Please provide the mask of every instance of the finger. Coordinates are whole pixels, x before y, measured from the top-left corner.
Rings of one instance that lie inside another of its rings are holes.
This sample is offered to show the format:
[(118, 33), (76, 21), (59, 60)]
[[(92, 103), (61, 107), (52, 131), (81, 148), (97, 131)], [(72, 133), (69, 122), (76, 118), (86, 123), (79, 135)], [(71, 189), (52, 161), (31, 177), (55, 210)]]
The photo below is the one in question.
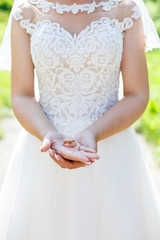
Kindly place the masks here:
[[(84, 163), (77, 161), (71, 161), (63, 158), (59, 155), (55, 154), (54, 157), (52, 157), (55, 162), (62, 168), (74, 169), (82, 167), (86, 167), (91, 165), (91, 163), (95, 162), (91, 160), (89, 161), (91, 162)], [(58, 159), (57, 157), (58, 155)]]
[(49, 139), (45, 138), (43, 141), (42, 145), (40, 149), (41, 152), (45, 152), (48, 151), (51, 145), (51, 143)]
[(84, 151), (89, 152), (96, 153), (96, 150), (95, 149), (84, 146), (80, 146), (80, 151)]
[[(85, 162), (74, 161), (66, 160), (66, 159), (63, 161), (65, 166), (69, 169), (74, 169), (82, 167), (90, 166), (94, 161), (90, 160), (89, 162), (83, 163)], [(70, 163), (67, 163), (68, 162)]]
[(67, 168), (66, 164), (63, 163), (61, 159), (60, 161), (60, 157), (59, 159), (60, 156), (56, 154), (55, 158), (56, 158), (57, 161), (56, 161), (58, 165), (62, 168)]
[(80, 168), (81, 167), (86, 167), (84, 166), (89, 165), (78, 161), (73, 161), (72, 169)]
[(99, 158), (98, 154), (94, 153), (87, 152), (83, 152), (83, 153), (88, 159), (99, 160)]
[(50, 155), (50, 156), (54, 156), (55, 153), (56, 155), (56, 151), (55, 150), (50, 148), (48, 151)]
[[(64, 167), (69, 169), (73, 169), (85, 166), (87, 164), (77, 161), (75, 161), (71, 160), (73, 161), (65, 159), (59, 155), (55, 154), (54, 156), (57, 158), (55, 159), (59, 161), (59, 163), (58, 164)], [(91, 163), (92, 162), (88, 163), (91, 164)]]
[(62, 168), (62, 166), (66, 168), (70, 168), (68, 169), (72, 168), (72, 161), (64, 159), (63, 157), (57, 154), (54, 154), (55, 157), (58, 162), (58, 163)]
[[(71, 161), (71, 165), (73, 166), (69, 167), (69, 169), (74, 169), (86, 166), (86, 163), (85, 163), (78, 161)], [(88, 163), (91, 164), (91, 163), (92, 162)], [(87, 163), (87, 165), (88, 165), (88, 164)]]
[(73, 167), (73, 165), (74, 161), (69, 160), (65, 159), (59, 155), (58, 154), (59, 158), (59, 161), (66, 167), (70, 169), (74, 168)]
[(62, 158), (59, 154), (59, 159), (61, 163), (62, 161), (63, 166), (67, 167), (68, 169), (72, 169), (82, 167), (86, 164), (84, 163), (82, 163), (78, 161), (73, 161)]
[(74, 151), (69, 148), (61, 147), (63, 146), (59, 147), (55, 146), (54, 148), (58, 154), (59, 155), (60, 155), (64, 158), (69, 160), (73, 160), (82, 162), (86, 162), (89, 161), (88, 157), (83, 154), (82, 153), (82, 152), (74, 150)]
[(58, 156), (60, 155), (54, 154), (52, 157), (50, 154), (50, 156), (57, 164), (58, 165), (62, 168), (66, 168), (66, 167), (61, 161), (60, 163)]
[(59, 162), (58, 160), (58, 163), (55, 159), (55, 161), (57, 164), (58, 165), (62, 168), (68, 168), (63, 164), (61, 163), (63, 162)]

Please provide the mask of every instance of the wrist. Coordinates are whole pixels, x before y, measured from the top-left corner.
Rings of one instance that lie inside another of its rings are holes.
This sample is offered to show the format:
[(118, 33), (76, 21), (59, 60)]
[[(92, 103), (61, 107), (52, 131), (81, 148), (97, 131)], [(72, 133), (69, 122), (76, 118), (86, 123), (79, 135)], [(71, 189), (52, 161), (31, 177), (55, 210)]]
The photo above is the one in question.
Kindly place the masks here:
[(56, 139), (54, 140), (59, 139), (63, 139), (63, 135), (56, 130), (55, 128), (51, 127), (50, 129), (49, 127), (46, 131), (42, 131), (40, 135), (40, 139), (42, 142), (44, 138), (52, 136), (52, 139)]
[(95, 127), (91, 126), (93, 125), (90, 126), (86, 129), (83, 131), (86, 132), (94, 139), (95, 139), (96, 143), (99, 141), (98, 137), (99, 137)]
[(88, 128), (80, 132), (75, 136), (75, 140), (77, 140), (81, 145), (92, 148), (93, 149), (96, 151), (97, 151), (97, 143), (96, 136), (94, 134), (94, 132), (93, 132), (89, 129)]

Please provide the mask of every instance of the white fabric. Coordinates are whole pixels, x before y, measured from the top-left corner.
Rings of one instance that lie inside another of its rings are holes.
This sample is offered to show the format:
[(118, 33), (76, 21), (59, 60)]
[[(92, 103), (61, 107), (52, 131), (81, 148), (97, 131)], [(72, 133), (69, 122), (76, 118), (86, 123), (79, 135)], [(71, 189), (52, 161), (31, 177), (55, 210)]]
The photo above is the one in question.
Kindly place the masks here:
[(30, 0), (30, 3), (37, 5), (38, 8), (42, 9), (45, 13), (49, 12), (52, 7), (53, 10), (54, 8), (57, 13), (62, 14), (65, 12), (72, 12), (73, 14), (77, 14), (77, 13), (85, 11), (89, 14), (92, 12), (94, 12), (96, 8), (101, 7), (103, 8), (101, 9), (108, 11), (112, 9), (113, 8), (118, 5), (118, 0), (110, 0), (106, 2), (105, 1), (97, 3), (94, 1), (90, 2), (92, 3), (76, 4), (76, 3), (69, 5), (56, 3), (54, 2), (48, 2), (44, 0)]
[[(53, 22), (45, 17), (34, 23), (28, 19), (23, 17), (24, 14), (21, 8), (14, 9), (13, 17), (20, 22), (21, 27), (25, 29), (27, 33), (31, 35), (31, 53), (33, 62), (39, 78), (40, 92), (40, 103), (44, 111), (53, 124), (61, 133), (63, 125), (63, 134), (73, 136), (77, 133), (75, 132), (82, 130), (98, 118), (118, 101), (119, 75), (119, 70), (121, 61), (123, 42), (123, 32), (133, 26), (133, 19), (138, 19), (140, 16), (139, 8), (135, 6), (131, 8), (131, 17), (125, 17), (121, 22), (117, 19), (111, 19), (107, 16), (102, 17), (97, 20), (89, 22), (86, 27), (76, 33), (72, 34), (64, 28), (57, 22)], [(44, 39), (45, 31), (53, 33)], [(106, 34), (110, 37), (110, 41), (105, 42), (104, 39)], [(53, 94), (46, 96), (44, 89)], [(62, 40), (58, 42), (55, 36), (58, 36)], [(64, 103), (64, 94), (68, 95)], [(110, 58), (111, 52), (115, 53), (111, 59)], [(99, 43), (99, 35), (103, 37)], [(59, 80), (63, 83), (63, 87), (59, 84)], [(72, 83), (75, 78), (80, 80)], [(37, 31), (40, 27), (42, 32)], [(47, 11), (42, 8), (42, 12)], [(47, 52), (44, 45), (48, 48)], [(41, 15), (36, 18), (40, 19)], [(88, 67), (84, 68), (87, 63)], [(94, 100), (95, 104), (91, 104)], [(63, 108), (63, 116), (61, 113)], [(91, 91), (92, 95), (90, 96)]]
[(29, 19), (23, 19), (23, 11), (19, 8), (13, 12), (13, 17), (20, 22), (21, 27), (25, 29), (27, 33), (31, 35), (31, 54), (34, 65), (36, 69), (39, 80), (40, 96), (40, 103), (45, 113), (56, 128), (65, 135), (73, 136), (78, 132), (84, 129), (90, 124), (97, 119), (112, 106), (118, 101), (119, 77), (119, 73), (123, 48), (123, 32), (133, 26), (133, 22), (132, 18), (140, 18), (140, 10), (135, 6), (131, 9), (132, 13), (131, 17), (124, 18), (121, 22), (116, 19), (111, 20), (106, 16), (90, 22), (87, 26), (73, 35), (65, 29), (57, 22), (53, 22), (48, 19), (44, 19), (33, 24)]
[[(140, 8), (142, 13), (142, 17), (143, 21), (145, 36), (146, 48), (145, 46), (146, 51), (152, 50), (154, 48), (160, 48), (160, 40), (156, 30), (153, 22), (149, 15), (143, 2), (143, 0), (133, 0)], [(10, 71), (11, 69), (11, 48), (10, 41), (11, 21), (11, 15), (10, 15), (8, 23), (4, 37), (2, 43), (0, 47), (0, 70), (2, 71), (6, 70)], [(26, 1), (27, 0), (15, 0), (14, 3), (13, 8), (20, 3), (22, 3)], [(43, 0), (41, 1), (33, 0), (31, 1), (38, 2), (45, 2), (43, 3), (47, 2)], [(114, 2), (116, 0), (112, 1)]]
[(144, 4), (143, 0), (133, 0), (141, 9), (143, 14), (142, 15), (143, 24), (144, 28), (145, 38), (145, 46), (146, 52), (149, 51), (150, 51), (155, 48), (160, 48), (160, 39), (156, 30), (153, 22), (149, 15), (149, 14)]
[[(0, 240), (7, 240), (88, 240), (160, 240), (160, 198), (149, 171), (141, 154), (134, 130), (131, 127), (102, 141), (98, 142), (98, 152), (100, 159), (88, 167), (71, 170), (61, 168), (49, 157), (48, 153), (40, 153), (41, 142), (23, 130), (18, 139), (8, 170), (3, 187), (0, 202)], [(133, 18), (140, 18), (138, 8), (131, 9), (131, 16), (120, 21), (103, 16), (97, 20), (93, 20), (82, 30), (72, 33), (57, 22), (52, 22), (48, 19), (44, 19), (33, 24), (28, 19), (24, 17), (26, 8), (21, 7), (14, 12), (13, 16), (30, 35), (31, 43), (31, 56), (36, 69), (39, 83), (40, 103), (46, 114), (57, 129), (66, 135), (73, 136), (92, 123), (117, 102), (118, 96), (120, 65), (123, 49), (123, 32), (134, 26)]]
[(40, 153), (39, 149), (42, 143), (26, 132), (22, 132), (16, 145), (16, 148), (12, 157), (2, 192), (0, 206), (0, 239), (3, 240), (51, 240), (55, 239), (62, 240), (80, 240), (84, 239), (101, 240), (160, 240), (160, 210), (158, 206), (160, 202), (159, 196), (151, 175), (148, 168), (141, 155), (134, 130), (130, 128), (109, 138), (98, 143), (98, 152), (100, 159), (89, 167), (72, 170), (66, 169), (62, 169), (51, 160), (47, 153)]

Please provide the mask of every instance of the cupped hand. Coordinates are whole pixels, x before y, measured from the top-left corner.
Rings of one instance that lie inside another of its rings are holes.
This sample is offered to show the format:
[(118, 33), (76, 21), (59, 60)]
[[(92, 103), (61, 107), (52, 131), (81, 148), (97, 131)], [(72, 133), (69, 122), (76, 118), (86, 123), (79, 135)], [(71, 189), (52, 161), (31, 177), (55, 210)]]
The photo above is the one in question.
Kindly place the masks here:
[(87, 151), (87, 149), (91, 149), (95, 150), (96, 153), (97, 151), (97, 142), (96, 137), (91, 131), (86, 129), (86, 130), (83, 131), (79, 133), (75, 136), (75, 140), (78, 141), (81, 146), (80, 145), (80, 150)]
[(74, 169), (86, 166), (88, 166), (93, 162), (91, 161), (92, 162), (83, 163), (79, 161), (69, 160), (65, 159), (59, 155), (58, 155), (54, 149), (50, 149), (49, 152), (51, 158), (62, 168)]
[(69, 168), (71, 169), (80, 167), (85, 166), (91, 163), (95, 160), (99, 158), (95, 150), (83, 146), (76, 141), (76, 146), (73, 148), (64, 147), (63, 144), (66, 139), (66, 137), (57, 132), (48, 132), (43, 139), (43, 142), (41, 147), (41, 151), (44, 152), (49, 151), (49, 153), (53, 160), (59, 165), (64, 168)]

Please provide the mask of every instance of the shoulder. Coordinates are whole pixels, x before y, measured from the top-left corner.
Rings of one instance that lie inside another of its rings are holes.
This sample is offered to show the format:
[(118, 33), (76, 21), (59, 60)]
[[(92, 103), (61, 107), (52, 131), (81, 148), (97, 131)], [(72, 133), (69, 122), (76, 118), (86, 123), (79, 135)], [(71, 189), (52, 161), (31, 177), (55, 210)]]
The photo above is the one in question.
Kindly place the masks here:
[(19, 30), (21, 32), (23, 32), (19, 29), (25, 29), (27, 34), (32, 35), (34, 28), (33, 29), (34, 24), (33, 23), (36, 17), (36, 11), (34, 7), (27, 1), (29, 0), (22, 0), (20, 4), (16, 4), (13, 8), (12, 13), (12, 28), (14, 32), (17, 32)]
[(123, 0), (121, 5), (121, 9), (123, 21), (124, 22), (125, 30), (129, 30), (130, 31), (125, 31), (124, 44), (124, 49), (126, 48), (130, 52), (129, 48), (139, 49), (140, 50), (144, 50), (145, 44), (144, 28), (142, 19), (141, 10), (139, 6), (133, 1), (129, 0)]
[(29, 0), (22, 0), (21, 3), (16, 4), (12, 11), (12, 15), (15, 20), (28, 19), (31, 21), (33, 21), (35, 17), (35, 10), (33, 6), (34, 5), (32, 5), (27, 1)]
[(137, 5), (133, 0), (119, 0), (119, 6), (127, 10), (128, 10), (134, 7), (134, 6), (138, 6)]
[[(140, 9), (134, 1), (128, 0), (119, 0), (118, 3), (119, 3), (115, 10), (115, 15), (116, 17), (112, 21), (115, 27), (119, 29), (122, 33), (123, 32), (133, 27), (133, 25), (136, 25), (140, 23), (138, 22), (141, 21), (141, 13)], [(136, 21), (136, 24), (135, 23)]]
[(119, 0), (119, 10), (121, 18), (123, 19), (127, 17), (131, 17), (132, 18), (137, 19), (141, 16), (141, 12), (140, 8), (134, 1), (130, 0)]

